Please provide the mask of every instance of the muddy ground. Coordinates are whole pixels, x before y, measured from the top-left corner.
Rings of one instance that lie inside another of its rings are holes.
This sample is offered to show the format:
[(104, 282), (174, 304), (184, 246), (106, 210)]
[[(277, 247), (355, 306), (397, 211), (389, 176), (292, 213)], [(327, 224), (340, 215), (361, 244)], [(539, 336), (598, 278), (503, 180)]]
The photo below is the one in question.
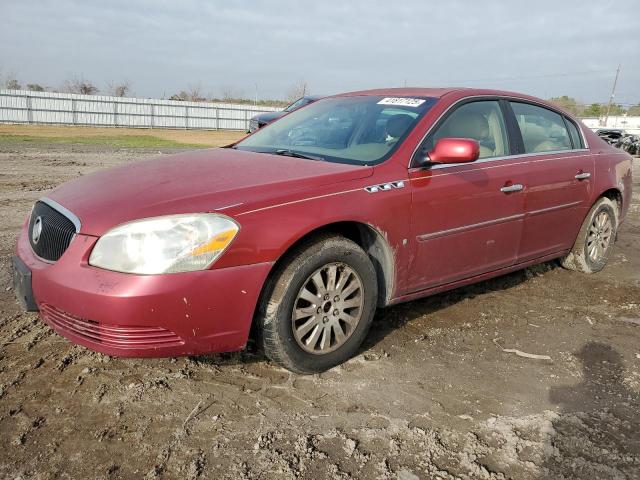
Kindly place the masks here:
[[(380, 311), (362, 353), (341, 367), (317, 376), (296, 376), (273, 365), (251, 350), (239, 354), (175, 359), (127, 360), (107, 357), (73, 345), (52, 332), (35, 314), (21, 313), (11, 289), (9, 264), (17, 233), (33, 202), (61, 181), (95, 170), (159, 154), (155, 151), (2, 142), (0, 148), (0, 478), (400, 478), (586, 478), (640, 478), (640, 163), (635, 160), (636, 195), (608, 268), (592, 277), (571, 272), (549, 263), (455, 291)], [(550, 356), (551, 360), (525, 358), (503, 351), (499, 347)]]

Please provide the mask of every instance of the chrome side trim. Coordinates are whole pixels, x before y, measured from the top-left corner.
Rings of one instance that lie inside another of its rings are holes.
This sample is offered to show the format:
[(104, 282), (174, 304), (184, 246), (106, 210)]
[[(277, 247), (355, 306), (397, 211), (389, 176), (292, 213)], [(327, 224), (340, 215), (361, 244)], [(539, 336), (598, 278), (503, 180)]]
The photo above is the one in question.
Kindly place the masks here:
[(529, 217), (554, 211), (577, 206), (584, 202), (581, 201), (578, 201), (559, 205), (520, 214), (500, 218), (478, 223), (435, 232), (427, 234), (418, 235), (416, 239), (421, 242), (428, 240), (479, 228), (496, 225), (515, 220), (525, 219)]
[(589, 150), (590, 148), (585, 134), (582, 127), (586, 127), (586, 126), (580, 119), (577, 120), (573, 122), (577, 127), (579, 131), (582, 138), (585, 149)]
[(583, 203), (582, 201), (577, 201), (569, 203), (558, 205), (529, 212), (526, 213), (525, 216), (528, 217), (560, 210), (577, 206)]
[[(409, 159), (409, 163), (407, 168), (412, 169), (411, 164), (414, 157), (421, 145), (434, 128), (437, 123), (455, 107), (460, 103), (465, 102), (471, 99), (477, 99), (494, 98), (500, 100), (504, 100), (524, 103), (528, 103), (548, 109), (562, 116), (568, 115), (541, 102), (537, 102), (533, 100), (510, 96), (506, 96), (497, 94), (482, 94), (462, 98), (452, 104), (436, 118), (417, 144)], [(545, 152), (503, 156), (484, 160), (501, 160), (509, 158), (518, 158), (523, 156), (540, 155), (545, 155), (562, 152), (589, 151), (590, 149), (586, 137), (582, 128), (584, 125), (581, 121), (577, 121), (576, 124), (580, 131), (585, 148), (549, 152)], [(444, 165), (446, 167), (462, 165), (457, 163)], [(439, 167), (437, 165), (433, 165), (431, 169)], [(480, 162), (483, 160), (478, 160), (474, 163)]]
[(213, 211), (219, 211), (242, 205), (245, 203), (243, 202), (238, 202), (240, 203), (236, 203), (227, 205), (213, 209)]
[(79, 218), (72, 212), (65, 207), (55, 201), (50, 199), (46, 197), (43, 197), (37, 200), (46, 204), (66, 217), (73, 223), (76, 229), (76, 234), (80, 232), (81, 226), (81, 222)]
[(259, 208), (253, 210), (249, 210), (241, 212), (234, 216), (237, 217), (262, 211), (271, 209), (300, 203), (330, 197), (350, 193), (357, 192), (361, 192), (364, 190), (360, 187), (355, 189), (346, 190), (317, 196), (309, 197), (303, 199), (290, 201)]
[(519, 214), (511, 216), (504, 217), (474, 224), (449, 229), (427, 234), (423, 234), (416, 237), (420, 242), (436, 238), (466, 231), (478, 228), (486, 227), (524, 218), (526, 214)]

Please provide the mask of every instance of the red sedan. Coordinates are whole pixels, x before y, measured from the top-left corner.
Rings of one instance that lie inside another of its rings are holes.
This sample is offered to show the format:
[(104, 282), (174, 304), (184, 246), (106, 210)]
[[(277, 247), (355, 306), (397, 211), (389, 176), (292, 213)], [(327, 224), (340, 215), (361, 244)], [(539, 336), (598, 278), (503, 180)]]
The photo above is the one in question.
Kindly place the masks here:
[(567, 113), (539, 99), (507, 92), (467, 89), (386, 89), (351, 93), (323, 99), (290, 114), (229, 147), (175, 155), (101, 172), (69, 182), (37, 201), (20, 235), (14, 265), (16, 293), (27, 308), (39, 310), (42, 319), (69, 340), (108, 354), (139, 357), (188, 355), (243, 349), (253, 325), (267, 357), (290, 370), (306, 373), (323, 371), (344, 361), (356, 352), (366, 336), (376, 309), (482, 280), (556, 258), (566, 267), (589, 274), (604, 268), (631, 200), (632, 157), (604, 142)]

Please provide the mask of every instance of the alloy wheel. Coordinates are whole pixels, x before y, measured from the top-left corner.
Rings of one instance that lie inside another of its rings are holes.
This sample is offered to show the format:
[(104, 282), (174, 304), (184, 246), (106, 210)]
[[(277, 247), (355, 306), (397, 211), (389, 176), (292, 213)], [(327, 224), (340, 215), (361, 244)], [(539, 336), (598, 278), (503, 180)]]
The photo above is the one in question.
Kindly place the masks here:
[(292, 327), (295, 340), (304, 351), (315, 354), (324, 354), (334, 351), (345, 343), (354, 332), (362, 316), (364, 292), (362, 282), (356, 271), (345, 263), (332, 263), (323, 266), (311, 274), (303, 284), (295, 300), (292, 315)]
[(587, 237), (587, 252), (590, 259), (594, 262), (598, 262), (603, 259), (612, 240), (612, 224), (610, 216), (606, 211), (602, 211), (594, 217), (590, 226)]

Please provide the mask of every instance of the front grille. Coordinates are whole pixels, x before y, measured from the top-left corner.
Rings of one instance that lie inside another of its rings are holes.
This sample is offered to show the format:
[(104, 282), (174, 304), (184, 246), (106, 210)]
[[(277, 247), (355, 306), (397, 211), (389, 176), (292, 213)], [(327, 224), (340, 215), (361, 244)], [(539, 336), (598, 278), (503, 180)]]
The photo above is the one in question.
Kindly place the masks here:
[(176, 334), (162, 327), (146, 326), (124, 326), (110, 325), (77, 317), (62, 311), (48, 304), (40, 304), (40, 313), (43, 319), (50, 325), (57, 328), (63, 332), (69, 332), (93, 343), (98, 343), (105, 346), (126, 349), (154, 348), (176, 346), (184, 345), (183, 340)]
[(42, 201), (38, 201), (34, 206), (30, 219), (28, 232), (29, 234), (29, 241), (34, 252), (41, 258), (50, 261), (57, 261), (65, 252), (76, 233), (76, 227), (72, 220)]

